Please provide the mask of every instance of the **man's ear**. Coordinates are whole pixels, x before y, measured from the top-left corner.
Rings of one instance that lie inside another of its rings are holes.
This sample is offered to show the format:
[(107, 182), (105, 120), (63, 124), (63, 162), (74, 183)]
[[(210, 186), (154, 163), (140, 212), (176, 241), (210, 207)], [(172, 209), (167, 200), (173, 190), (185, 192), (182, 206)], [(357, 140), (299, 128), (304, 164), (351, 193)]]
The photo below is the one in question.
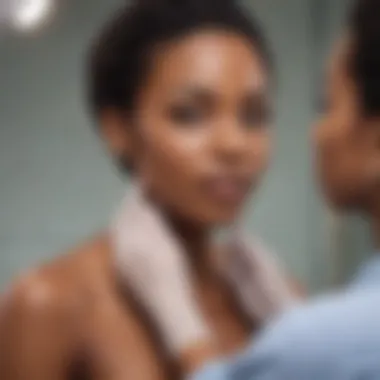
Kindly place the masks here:
[(360, 133), (363, 134), (365, 133), (365, 137), (367, 145), (373, 150), (377, 150), (380, 156), (380, 117), (375, 116), (365, 122), (361, 122), (360, 129)]
[(133, 152), (132, 135), (130, 126), (126, 115), (114, 108), (110, 108), (102, 111), (99, 117), (100, 131), (101, 135), (107, 146), (108, 150), (112, 156), (123, 161), (132, 161)]
[(378, 187), (380, 183), (380, 117), (372, 117), (365, 121), (361, 123), (360, 128), (360, 132), (364, 137), (364, 144), (363, 148), (367, 154), (367, 166), (365, 169), (370, 183), (372, 183)]

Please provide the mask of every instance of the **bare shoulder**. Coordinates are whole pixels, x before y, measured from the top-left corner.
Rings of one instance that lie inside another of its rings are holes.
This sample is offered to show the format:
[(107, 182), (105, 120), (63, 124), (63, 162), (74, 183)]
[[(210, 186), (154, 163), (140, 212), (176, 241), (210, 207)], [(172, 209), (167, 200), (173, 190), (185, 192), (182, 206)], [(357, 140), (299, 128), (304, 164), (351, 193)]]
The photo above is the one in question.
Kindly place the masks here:
[(47, 264), (29, 271), (14, 282), (3, 297), (0, 307), (0, 360), (9, 356), (9, 352), (15, 352), (18, 359), (20, 352), (30, 351), (35, 363), (36, 348), (32, 345), (39, 347), (40, 356), (39, 361), (45, 363), (47, 356), (55, 358), (54, 362), (62, 360), (65, 354), (69, 356), (77, 352), (76, 348), (85, 349), (91, 368), (95, 373), (104, 374), (115, 373), (121, 378), (143, 378), (158, 379), (167, 378), (163, 373), (163, 364), (155, 337), (148, 325), (131, 298), (123, 294), (115, 283), (115, 275), (112, 263), (112, 249), (106, 236), (92, 240), (64, 254)]
[(104, 247), (103, 240), (96, 238), (61, 255), (57, 258), (39, 267), (31, 269), (14, 280), (6, 290), (0, 301), (0, 322), (12, 320), (13, 321), (28, 318), (53, 318), (72, 317), (74, 313), (78, 312), (78, 308), (88, 296), (91, 285), (91, 278), (96, 276), (93, 269), (102, 258)]

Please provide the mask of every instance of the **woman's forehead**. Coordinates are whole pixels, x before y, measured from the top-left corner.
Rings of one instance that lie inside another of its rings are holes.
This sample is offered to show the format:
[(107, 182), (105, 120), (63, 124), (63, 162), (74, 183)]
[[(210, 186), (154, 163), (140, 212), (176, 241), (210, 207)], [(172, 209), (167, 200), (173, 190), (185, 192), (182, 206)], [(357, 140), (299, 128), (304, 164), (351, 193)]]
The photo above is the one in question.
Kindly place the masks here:
[(155, 77), (161, 82), (166, 79), (170, 82), (183, 82), (185, 77), (188, 81), (200, 82), (204, 84), (210, 83), (219, 84), (222, 78), (224, 82), (232, 78), (234, 82), (239, 82), (239, 78), (243, 82), (255, 87), (265, 87), (266, 77), (266, 71), (259, 56), (253, 52), (252, 47), (244, 38), (231, 33), (224, 33), (209, 31), (188, 36), (175, 44), (170, 45), (158, 52), (155, 62)]

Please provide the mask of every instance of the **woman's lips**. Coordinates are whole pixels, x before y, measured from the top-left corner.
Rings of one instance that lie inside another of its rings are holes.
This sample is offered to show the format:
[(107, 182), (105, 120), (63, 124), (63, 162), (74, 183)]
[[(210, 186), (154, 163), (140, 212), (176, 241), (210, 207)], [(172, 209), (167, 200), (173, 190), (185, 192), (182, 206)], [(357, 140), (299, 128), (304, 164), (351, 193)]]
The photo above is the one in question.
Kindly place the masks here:
[(248, 192), (250, 187), (250, 181), (245, 178), (234, 176), (220, 175), (215, 176), (211, 176), (207, 178), (202, 181), (202, 187), (209, 197), (218, 202), (223, 203), (228, 203), (232, 204), (242, 202)]

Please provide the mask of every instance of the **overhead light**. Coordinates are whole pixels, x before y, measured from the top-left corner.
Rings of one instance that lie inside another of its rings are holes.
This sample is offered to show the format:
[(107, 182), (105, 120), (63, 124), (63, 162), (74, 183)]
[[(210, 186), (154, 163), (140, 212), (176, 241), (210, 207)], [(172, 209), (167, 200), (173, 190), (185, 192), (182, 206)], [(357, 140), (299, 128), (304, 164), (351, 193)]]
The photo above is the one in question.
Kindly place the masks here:
[(21, 31), (29, 31), (38, 28), (47, 22), (53, 11), (54, 5), (52, 0), (14, 0), (13, 3), (12, 10), (11, 23), (14, 28)]

